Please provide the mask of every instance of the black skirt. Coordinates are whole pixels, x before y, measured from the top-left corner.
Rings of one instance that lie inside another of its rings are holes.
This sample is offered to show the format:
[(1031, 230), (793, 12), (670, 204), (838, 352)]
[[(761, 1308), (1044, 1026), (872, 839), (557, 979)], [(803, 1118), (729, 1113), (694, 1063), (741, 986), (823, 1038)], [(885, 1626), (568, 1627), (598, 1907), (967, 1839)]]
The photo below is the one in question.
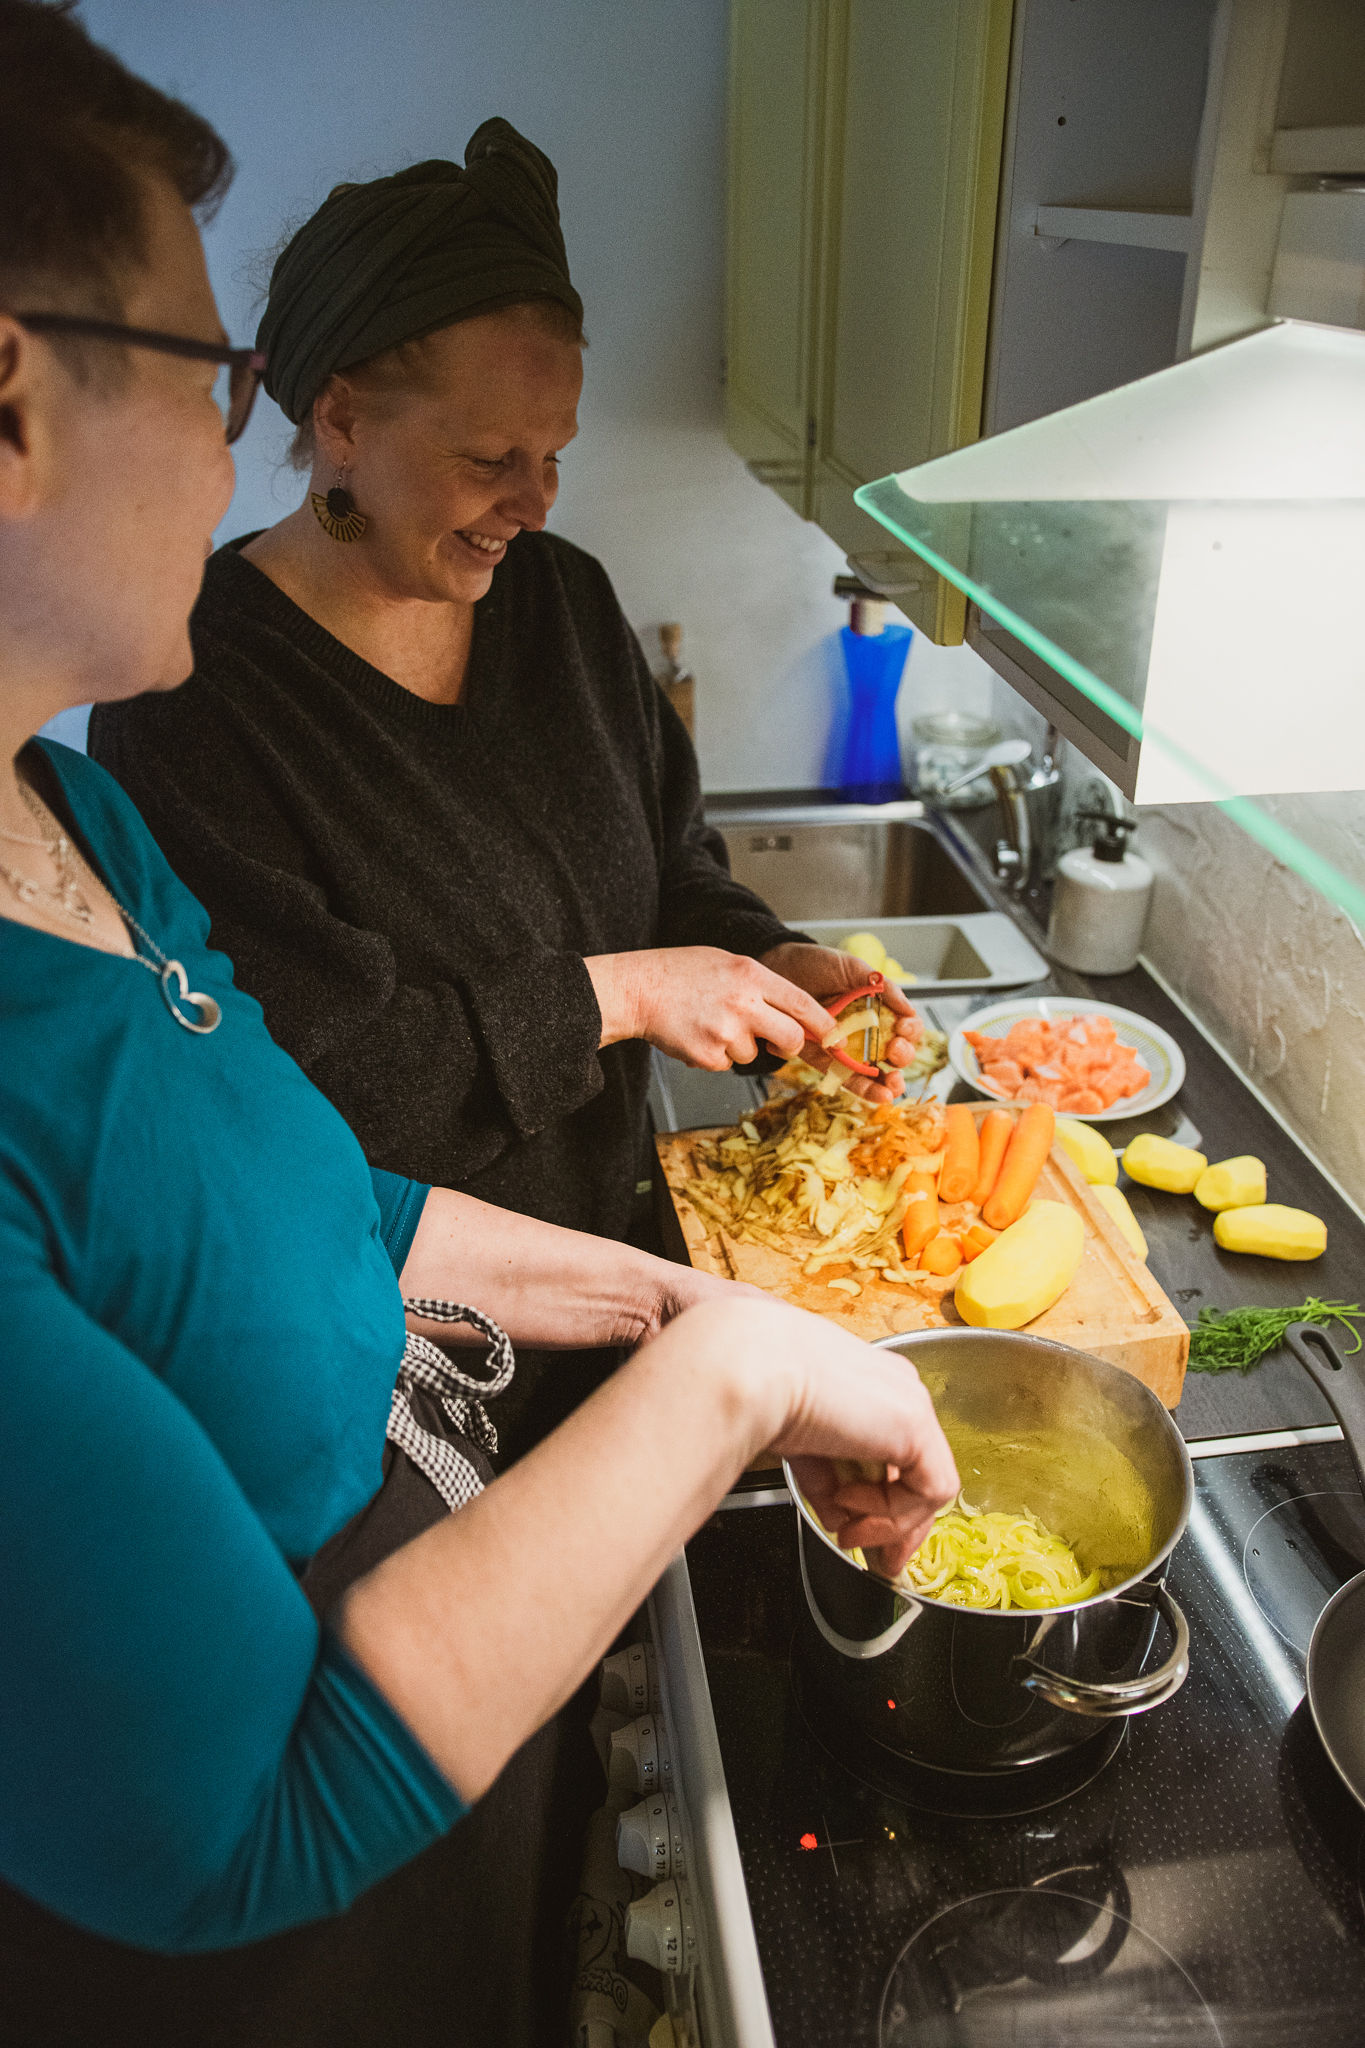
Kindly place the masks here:
[[(516, 1754), (484, 1798), (442, 1839), (335, 1917), (245, 1947), (192, 1957), (158, 1956), (86, 1933), (0, 1884), (0, 2043), (5, 2048), (391, 2048), (564, 2048), (568, 2038), (567, 1916), (578, 1886), (587, 1817), (602, 1796), (602, 1777), (587, 1732), (592, 1702), (587, 1688)], [(318, 1612), (325, 1613), (350, 1583), (447, 1514), (440, 1496), (402, 1451), (388, 1447), (384, 1485), (371, 1502), (310, 1564), (301, 1582)], [(435, 1402), (417, 1391), (418, 1419), (435, 1433), (451, 1434)]]

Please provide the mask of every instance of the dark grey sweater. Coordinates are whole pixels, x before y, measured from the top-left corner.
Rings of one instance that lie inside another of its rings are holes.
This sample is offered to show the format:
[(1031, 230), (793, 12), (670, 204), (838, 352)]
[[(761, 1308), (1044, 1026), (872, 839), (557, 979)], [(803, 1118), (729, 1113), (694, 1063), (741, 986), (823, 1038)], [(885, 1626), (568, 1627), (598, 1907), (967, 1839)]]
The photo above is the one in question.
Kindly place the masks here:
[(597, 1051), (601, 1023), (584, 956), (706, 942), (755, 957), (792, 934), (727, 873), (722, 842), (703, 825), (695, 756), (683, 728), (658, 690), (601, 566), (554, 535), (519, 535), (478, 606), (464, 698), (453, 708), (421, 700), (342, 646), (229, 545), (211, 559), (193, 622), (196, 673), (182, 689), (96, 710), (89, 749), (127, 788), (178, 873), (211, 911), (213, 941), (233, 957), (239, 980), (262, 1001), (268, 1026), (348, 1119), (372, 1163), (601, 1235), (624, 1236), (646, 1160), (647, 1047), (635, 1042)]

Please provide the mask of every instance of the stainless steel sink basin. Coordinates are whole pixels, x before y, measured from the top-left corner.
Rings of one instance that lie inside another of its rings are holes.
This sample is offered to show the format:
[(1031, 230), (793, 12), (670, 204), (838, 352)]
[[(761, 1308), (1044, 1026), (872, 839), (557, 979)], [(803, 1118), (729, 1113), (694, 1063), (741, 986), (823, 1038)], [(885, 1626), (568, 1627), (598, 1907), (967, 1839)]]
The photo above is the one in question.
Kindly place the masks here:
[(814, 919), (873, 919), (986, 912), (992, 907), (969, 873), (940, 840), (917, 804), (729, 809), (719, 804), (708, 810), (708, 821), (725, 837), (734, 876), (762, 896), (784, 921), (803, 924)]
[(1048, 975), (1047, 964), (1012, 919), (997, 910), (968, 868), (914, 802), (883, 806), (731, 806), (720, 800), (708, 808), (708, 821), (725, 837), (734, 876), (756, 891), (785, 922), (832, 946), (859, 929), (872, 929), (912, 975), (916, 992), (978, 992), (1026, 985)]

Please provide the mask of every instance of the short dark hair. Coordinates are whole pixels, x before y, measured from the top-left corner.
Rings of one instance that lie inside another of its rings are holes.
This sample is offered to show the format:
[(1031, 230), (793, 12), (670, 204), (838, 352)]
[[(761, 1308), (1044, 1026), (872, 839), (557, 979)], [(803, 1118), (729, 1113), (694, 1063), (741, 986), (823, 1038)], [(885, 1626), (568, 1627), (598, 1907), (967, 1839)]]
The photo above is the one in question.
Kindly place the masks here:
[(201, 217), (213, 207), (231, 181), (232, 161), (224, 142), (199, 114), (130, 72), (113, 54), (93, 43), (73, 15), (74, 0), (0, 0), (0, 308), (14, 312), (40, 310), (89, 311), (117, 318), (123, 313), (128, 275), (147, 259), (143, 181), (162, 177)]

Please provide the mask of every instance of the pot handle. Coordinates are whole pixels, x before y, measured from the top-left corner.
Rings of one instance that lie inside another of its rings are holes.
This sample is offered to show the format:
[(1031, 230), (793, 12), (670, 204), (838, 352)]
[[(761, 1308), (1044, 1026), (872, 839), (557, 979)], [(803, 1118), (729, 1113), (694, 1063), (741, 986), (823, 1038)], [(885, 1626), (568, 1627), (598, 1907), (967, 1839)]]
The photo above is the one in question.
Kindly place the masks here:
[[(799, 1542), (798, 1549), (801, 1577), (810, 1616), (824, 1640), (840, 1655), (854, 1660), (871, 1660), (889, 1652), (901, 1638), (923, 1609), (921, 1603), (907, 1597), (904, 1602), (904, 1612), (877, 1636), (864, 1640), (848, 1638), (833, 1629), (820, 1610), (811, 1585), (807, 1565), (804, 1544)], [(852, 1569), (858, 1568), (849, 1561)]]
[(1360, 1482), (1365, 1488), (1365, 1384), (1358, 1370), (1352, 1372), (1327, 1330), (1316, 1324), (1300, 1322), (1288, 1326), (1283, 1340), (1316, 1384), (1340, 1425)]
[[(1032, 1653), (1015, 1659), (1015, 1670), (1023, 1669), (1022, 1686), (1057, 1708), (1098, 1718), (1118, 1718), (1145, 1712), (1169, 1700), (1186, 1680), (1189, 1669), (1189, 1629), (1183, 1611), (1164, 1585), (1155, 1588), (1153, 1602), (1173, 1632), (1174, 1646), (1169, 1659), (1155, 1670), (1128, 1681), (1092, 1682), (1061, 1674), (1036, 1661)], [(1036, 1650), (1059, 1617), (1049, 1615), (1033, 1640), (1032, 1651)], [(1124, 1601), (1125, 1605), (1147, 1605), (1143, 1602)]]

